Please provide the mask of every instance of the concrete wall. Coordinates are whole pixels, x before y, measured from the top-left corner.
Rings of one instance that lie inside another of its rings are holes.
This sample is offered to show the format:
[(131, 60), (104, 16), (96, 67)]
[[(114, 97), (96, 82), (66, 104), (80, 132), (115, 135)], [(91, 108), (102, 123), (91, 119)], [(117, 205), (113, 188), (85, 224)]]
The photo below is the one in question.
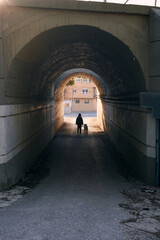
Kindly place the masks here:
[(57, 100), (56, 99), (55, 106), (55, 117), (54, 122), (55, 132), (60, 128), (64, 121), (64, 99), (62, 98)]
[(45, 147), (53, 137), (55, 133), (55, 128), (54, 124), (55, 120), (54, 113), (54, 102), (46, 104), (35, 104), (10, 105), (1, 105), (0, 108), (0, 172), (0, 189), (8, 188), (13, 184), (21, 177), (22, 177), (26, 170), (33, 162), (36, 157)]
[(4, 58), (3, 51), (4, 51), (3, 47), (2, 32), (1, 19), (1, 15), (0, 18), (0, 102), (3, 102), (4, 96)]
[[(147, 82), (148, 70), (148, 45), (146, 44), (148, 41), (148, 16), (149, 12), (148, 8), (141, 14), (131, 14), (123, 13), (125, 14), (118, 14), (118, 9), (115, 15), (113, 10), (109, 12), (104, 12), (104, 4), (101, 4), (101, 11), (87, 11), (88, 7), (86, 2), (86, 10), (80, 11), (78, 7), (73, 10), (64, 10), (63, 4), (61, 3), (58, 5), (63, 7), (62, 11), (52, 8), (45, 9), (39, 8), (27, 8), (25, 3), (24, 8), (12, 7), (7, 7), (7, 11), (2, 12), (2, 30), (4, 37), (5, 61), (5, 70), (7, 74), (11, 64), (16, 55), (33, 39), (41, 33), (54, 28), (62, 26), (82, 25), (83, 26), (92, 26), (107, 32), (111, 34), (124, 43), (132, 52), (138, 60), (145, 76)], [(40, 58), (37, 51), (33, 60)], [(25, 61), (28, 61), (27, 54)], [(47, 40), (46, 42), (46, 48), (47, 46)], [(134, 9), (134, 5), (132, 8)], [(43, 50), (45, 51), (45, 47)]]
[[(43, 58), (47, 56), (49, 49), (47, 35), (44, 34), (42, 38), (38, 38), (38, 42), (31, 41), (42, 33), (48, 33), (48, 30), (63, 26), (90, 26), (98, 29), (110, 34), (119, 40), (119, 45), (115, 46), (114, 52), (118, 53), (119, 49), (123, 44), (127, 46), (127, 50), (133, 52), (133, 58), (129, 66), (130, 68), (137, 58), (145, 78), (144, 85), (149, 86), (154, 90), (152, 86), (148, 84), (148, 29), (149, 8), (143, 8), (142, 12), (137, 11), (133, 6), (129, 12), (125, 11), (120, 7), (114, 12), (114, 8), (107, 10), (109, 5), (104, 6), (104, 4), (96, 5), (99, 10), (91, 9), (89, 3), (83, 3), (86, 8), (79, 10), (78, 5), (74, 5), (74, 9), (62, 9), (63, 1), (60, 1), (59, 7), (49, 7), (56, 1), (47, 1), (48, 6), (36, 8), (37, 1), (31, 1), (35, 6), (27, 6), (27, 2), (21, 0), (22, 8), (14, 6), (1, 7), (0, 40), (0, 127), (0, 189), (7, 188), (16, 182), (24, 173), (35, 158), (52, 138), (57, 130), (63, 122), (63, 98), (61, 90), (55, 98), (56, 104), (52, 103), (40, 104), (33, 104), (31, 91), (33, 86), (33, 79), (31, 73), (33, 62), (38, 66)], [(155, 183), (155, 121), (152, 117), (151, 112), (138, 106), (103, 102), (99, 100), (98, 121), (100, 125), (109, 135), (117, 148), (136, 171), (142, 179), (151, 183)], [(159, 46), (154, 40), (150, 47), (150, 59), (153, 58), (153, 63), (150, 69), (150, 78), (158, 59), (157, 50)], [(132, 92), (137, 82), (131, 82), (129, 77), (123, 82), (124, 86), (119, 86), (116, 81), (112, 84), (124, 89), (122, 93), (129, 94), (127, 91)], [(35, 83), (40, 93), (37, 97), (40, 97), (44, 87), (46, 86), (45, 82)], [(158, 81), (159, 71), (157, 65), (154, 73)], [(57, 66), (62, 68), (64, 63), (69, 66), (67, 62), (63, 61)], [(32, 104), (25, 104), (14, 105), (23, 101), (27, 103), (29, 100)], [(124, 56), (124, 66), (129, 60)], [(65, 40), (62, 35), (61, 41), (65, 45)], [(31, 48), (25, 47), (32, 42)], [(39, 44), (43, 42), (42, 47), (39, 49)], [(56, 37), (54, 34), (54, 42), (56, 45)], [(47, 2), (39, 0), (40, 4)], [(103, 45), (99, 52), (103, 52)], [(53, 84), (50, 81), (48, 88)], [(21, 72), (21, 66), (25, 72)], [(126, 86), (130, 82), (128, 90)], [(62, 52), (60, 56), (66, 55)], [(140, 87), (137, 91), (143, 89), (145, 89)], [(13, 105), (2, 105), (10, 103)], [(106, 76), (105, 81), (109, 81)], [(11, 76), (8, 75), (11, 70)], [(29, 65), (28, 69), (24, 68)], [(119, 78), (114, 77), (118, 81)], [(19, 73), (18, 77), (15, 75)]]
[(104, 102), (103, 101), (105, 118), (104, 117), (105, 122), (103, 125), (117, 149), (122, 155), (128, 163), (135, 171), (139, 178), (151, 184), (155, 184), (156, 159), (156, 121), (157, 120), (153, 119), (151, 111), (141, 107), (132, 105), (119, 104), (115, 104)]
[(160, 60), (159, 56), (160, 50), (160, 27), (159, 29), (160, 21), (160, 10), (158, 9), (151, 9), (150, 13), (149, 24), (149, 30), (150, 28), (149, 35), (149, 91), (154, 92), (159, 92), (160, 90)]
[(100, 126), (103, 131), (107, 130), (106, 129), (106, 122), (105, 118), (106, 120), (106, 114), (105, 116), (106, 110), (104, 108), (108, 105), (104, 104), (103, 103), (99, 97), (99, 96), (98, 94), (97, 101), (97, 122), (99, 126)]

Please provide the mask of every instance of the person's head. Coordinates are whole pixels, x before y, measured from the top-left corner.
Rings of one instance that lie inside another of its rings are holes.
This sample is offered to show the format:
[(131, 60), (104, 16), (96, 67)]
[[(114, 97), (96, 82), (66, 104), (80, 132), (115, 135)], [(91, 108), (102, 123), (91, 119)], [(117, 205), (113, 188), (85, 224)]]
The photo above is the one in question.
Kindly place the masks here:
[(81, 114), (79, 112), (78, 117), (81, 117)]

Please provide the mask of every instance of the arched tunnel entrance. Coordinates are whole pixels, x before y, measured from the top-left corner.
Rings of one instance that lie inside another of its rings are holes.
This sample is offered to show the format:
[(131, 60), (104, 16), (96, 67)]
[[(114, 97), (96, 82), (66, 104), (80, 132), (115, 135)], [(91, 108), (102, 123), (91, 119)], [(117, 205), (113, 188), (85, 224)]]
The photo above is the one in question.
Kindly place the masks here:
[(95, 73), (94, 72), (87, 69), (79, 68), (76, 69), (72, 69), (65, 72), (58, 77), (55, 81), (53, 86), (55, 99), (56, 119), (57, 119), (55, 124), (57, 129), (61, 126), (64, 120), (63, 116), (64, 114), (64, 89), (68, 81), (73, 78), (73, 79), (77, 77), (79, 74), (79, 76), (83, 76), (84, 78), (89, 79), (94, 83), (97, 89), (97, 94), (96, 98), (97, 102), (97, 121), (103, 131), (105, 128), (104, 123), (105, 125), (103, 110), (102, 103), (100, 97), (100, 95), (106, 95), (106, 91), (107, 91), (105, 84), (104, 86), (104, 81), (102, 80), (100, 76), (99, 76)]
[[(7, 80), (8, 82), (15, 78), (18, 86), (15, 85), (15, 91), (11, 91), (8, 85), (7, 91), (8, 101), (10, 96), (17, 95), (16, 102), (20, 101), (21, 98), (29, 100), (36, 99), (44, 100), (52, 98), (51, 93), (52, 83), (63, 73), (71, 69), (78, 68), (88, 69), (94, 72), (102, 78), (108, 90), (107, 96), (112, 97), (117, 97), (132, 94), (132, 95), (146, 90), (145, 81), (141, 68), (136, 58), (129, 49), (129, 48), (116, 38), (110, 34), (94, 27), (84, 26), (66, 26), (62, 27), (58, 27), (40, 34), (25, 46), (15, 58), (10, 69)], [(19, 81), (23, 76), (23, 82)]]
[[(103, 114), (99, 117), (100, 124), (110, 137), (117, 149), (122, 154), (137, 173), (144, 180), (154, 184), (155, 178), (155, 152), (146, 150), (154, 145), (155, 138), (149, 139), (147, 135), (149, 124), (153, 120), (148, 112), (139, 106), (139, 93), (146, 91), (145, 79), (141, 67), (136, 58), (127, 46), (114, 36), (95, 27), (74, 25), (54, 28), (40, 34), (26, 45), (13, 60), (9, 73), (6, 80), (6, 100), (7, 104), (21, 105), (21, 108), (17, 109), (18, 119), (13, 117), (12, 122), (13, 127), (12, 131), (13, 137), (8, 144), (8, 153), (17, 148), (18, 150), (13, 153), (11, 158), (6, 163), (8, 173), (5, 177), (5, 183), (9, 185), (13, 184), (24, 172), (27, 167), (31, 164), (33, 159), (37, 156), (53, 137), (58, 129), (63, 124), (62, 103), (62, 90), (67, 80), (68, 76), (81, 72), (92, 77), (99, 90), (102, 103)], [(15, 164), (14, 171), (10, 172), (11, 166), (10, 161)], [(9, 139), (9, 131), (7, 138)], [(23, 162), (21, 160), (23, 155)]]

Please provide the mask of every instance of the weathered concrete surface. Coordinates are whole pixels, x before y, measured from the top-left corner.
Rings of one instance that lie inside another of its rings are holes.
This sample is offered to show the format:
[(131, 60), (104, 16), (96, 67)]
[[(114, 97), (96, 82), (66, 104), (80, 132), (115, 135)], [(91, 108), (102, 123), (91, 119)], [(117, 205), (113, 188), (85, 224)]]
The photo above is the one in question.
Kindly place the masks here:
[(160, 90), (160, 61), (159, 57), (160, 47), (160, 31), (159, 27), (160, 21), (160, 10), (158, 9), (154, 9), (154, 8), (150, 10), (149, 26), (149, 30), (150, 28), (149, 35), (149, 90), (155, 92), (159, 92)]
[(103, 105), (103, 114), (105, 117), (102, 116), (104, 129), (110, 137), (110, 138), (115, 145), (117, 149), (123, 156), (129, 164), (136, 172), (139, 177), (146, 182), (151, 184), (155, 184), (156, 166), (156, 120), (154, 119), (150, 110), (136, 106), (127, 104), (116, 104), (104, 102)]
[[(14, 112), (10, 115), (0, 115), (2, 134), (0, 138), (1, 158), (1, 168), (2, 176), (8, 174), (9, 184), (15, 182), (23, 173), (27, 165), (27, 160), (34, 145), (35, 155), (43, 148), (43, 138), (47, 139), (44, 145), (48, 142), (63, 122), (63, 93), (58, 100), (53, 87), (56, 79), (68, 70), (79, 68), (87, 69), (100, 76), (101, 82), (97, 80), (101, 97), (107, 96), (118, 98), (126, 96), (131, 97), (135, 94), (139, 95), (139, 92), (145, 92), (149, 90), (148, 66), (149, 58), (148, 52), (149, 46), (149, 28), (148, 21), (150, 17), (149, 12), (151, 8), (147, 7), (127, 6), (114, 4), (94, 3), (89, 3), (74, 1), (39, 1), (13, 0), (13, 3), (3, 2), (0, 9), (1, 21), (0, 52), (2, 56), (0, 60), (0, 69), (4, 70), (4, 77), (0, 80), (1, 88), (0, 104), (8, 105), (14, 108), (18, 105), (22, 108), (27, 104), (34, 108), (35, 104), (50, 102), (55, 100), (54, 106), (47, 111), (38, 109), (34, 112), (29, 110), (19, 113)], [(133, 164), (134, 168), (146, 179), (153, 183), (155, 163), (155, 121), (142, 112), (138, 105), (131, 109), (134, 103), (130, 101), (127, 109), (121, 107), (121, 103), (111, 107), (101, 103), (102, 115), (98, 114), (98, 120), (103, 129), (107, 129), (114, 143), (127, 159), (131, 150), (135, 153)], [(156, 63), (156, 74), (159, 73), (157, 60), (158, 56), (153, 48), (153, 53)], [(148, 137), (150, 132), (148, 127), (151, 122), (153, 133), (150, 141)], [(49, 123), (45, 114), (52, 115), (53, 119)], [(35, 134), (38, 130), (41, 136)], [(151, 168), (153, 173), (147, 173)], [(23, 159), (24, 165), (20, 160)]]
[(55, 129), (54, 122), (55, 124), (54, 106), (53, 102), (48, 104), (22, 105), (14, 105), (0, 106), (0, 132), (1, 130), (0, 139), (0, 189), (3, 189), (9, 187), (19, 180), (19, 178), (23, 176), (27, 168), (32, 164), (36, 157), (52, 139), (55, 133)]
[(3, 50), (4, 51), (3, 47), (2, 36), (2, 29), (1, 20), (1, 16), (0, 18), (0, 100), (1, 98), (0, 102), (3, 102), (4, 96), (5, 95), (4, 92), (4, 54)]
[(118, 13), (137, 14), (144, 15), (148, 15), (150, 7), (144, 6), (137, 6), (111, 3), (93, 2), (86, 2), (75, 0), (53, 0), (55, 1), (49, 0), (45, 1), (41, 0), (38, 1), (38, 4), (36, 0), (13, 0), (12, 2), (5, 0), (3, 0), (2, 5), (9, 6), (25, 7), (38, 8), (61, 9), (59, 10), (78, 10), (76, 9), (83, 11), (104, 12), (111, 13), (113, 12)]
[[(144, 91), (148, 85), (148, 44), (148, 8), (142, 8), (142, 14), (136, 12), (133, 14), (122, 13), (118, 14), (118, 10), (111, 12), (80, 11), (78, 8), (73, 10), (58, 10), (54, 8), (48, 9), (23, 7), (22, 8), (7, 6), (2, 8), (1, 14), (2, 22), (2, 31), (4, 42), (5, 61), (6, 85), (6, 94), (11, 103), (24, 100), (24, 98), (43, 95), (46, 89), (50, 89), (55, 78), (67, 70), (77, 67), (81, 67), (88, 68), (98, 73), (108, 82), (110, 94), (123, 94), (130, 92)], [(104, 4), (94, 3), (95, 9), (99, 6), (103, 9)], [(37, 76), (34, 80), (36, 70), (41, 77)], [(115, 9), (119, 7), (121, 9), (122, 5), (114, 5)], [(143, 13), (143, 9), (147, 9), (147, 12)], [(128, 8), (138, 9), (133, 6)], [(44, 73), (44, 66), (46, 66), (46, 70)], [(75, 3), (79, 5), (84, 3)], [(23, 78), (23, 85), (21, 80)]]
[[(134, 187), (126, 181), (117, 170), (117, 165), (110, 153), (110, 145), (99, 128), (96, 124), (96, 119), (91, 123), (88, 118), (83, 120), (89, 125), (89, 135), (76, 136), (75, 118), (66, 123), (52, 143), (50, 144), (46, 153), (46, 160), (48, 159), (50, 163), (50, 175), (44, 180), (34, 189), (9, 207), (4, 207), (0, 209), (0, 219), (1, 223), (0, 234), (0, 239), (14, 240), (19, 238), (23, 240), (45, 240), (62, 240), (66, 239), (73, 240), (91, 239), (112, 240), (110, 239), (119, 240), (135, 240), (139, 239), (144, 240), (158, 240), (156, 234), (159, 228), (154, 228), (154, 232), (150, 231), (152, 224), (148, 230), (148, 225), (142, 225), (144, 219), (140, 217), (141, 224), (137, 227), (133, 221), (133, 227), (128, 226), (133, 218), (137, 219), (133, 212), (129, 213), (130, 212), (123, 207), (131, 204), (134, 198), (128, 200), (122, 192), (129, 190)], [(142, 226), (146, 228), (142, 232)]]

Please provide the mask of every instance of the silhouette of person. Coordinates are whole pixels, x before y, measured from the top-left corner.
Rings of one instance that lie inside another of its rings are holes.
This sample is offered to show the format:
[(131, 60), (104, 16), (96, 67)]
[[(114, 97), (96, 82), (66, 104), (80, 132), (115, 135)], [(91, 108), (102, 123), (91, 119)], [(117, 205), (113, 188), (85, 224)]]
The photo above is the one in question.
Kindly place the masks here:
[(79, 113), (77, 118), (76, 118), (77, 132), (78, 134), (80, 132), (81, 135), (81, 128), (83, 124), (83, 118), (82, 118), (80, 113)]

